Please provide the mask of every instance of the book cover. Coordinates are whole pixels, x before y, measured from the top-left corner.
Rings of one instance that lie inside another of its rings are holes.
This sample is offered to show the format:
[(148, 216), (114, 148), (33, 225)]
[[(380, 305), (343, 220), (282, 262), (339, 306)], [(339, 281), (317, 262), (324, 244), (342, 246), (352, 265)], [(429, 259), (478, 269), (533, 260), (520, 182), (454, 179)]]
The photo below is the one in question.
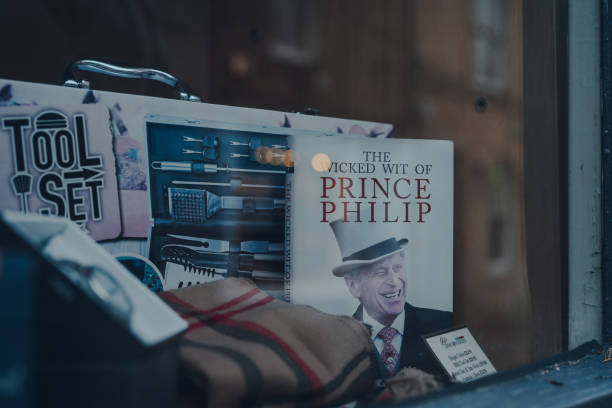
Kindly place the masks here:
[(453, 145), (450, 141), (430, 140), (388, 139), (380, 140), (337, 137), (302, 137), (288, 136), (288, 144), (296, 156), (293, 171), (286, 177), (286, 234), (285, 297), (289, 302), (311, 305), (329, 313), (351, 315), (369, 325), (382, 362), (394, 373), (400, 366), (413, 366), (429, 372), (440, 373), (440, 368), (420, 337), (452, 325), (453, 291)]
[(286, 179), (285, 244), (285, 299), (293, 303), (308, 304), (328, 313), (352, 316), (369, 326), (382, 378), (390, 377), (404, 367), (414, 367), (435, 375), (445, 375), (421, 336), (452, 326), (453, 292), (453, 145), (450, 141), (397, 139), (363, 139), (317, 136), (288, 136), (287, 141), (293, 156), (293, 171), (288, 173)]

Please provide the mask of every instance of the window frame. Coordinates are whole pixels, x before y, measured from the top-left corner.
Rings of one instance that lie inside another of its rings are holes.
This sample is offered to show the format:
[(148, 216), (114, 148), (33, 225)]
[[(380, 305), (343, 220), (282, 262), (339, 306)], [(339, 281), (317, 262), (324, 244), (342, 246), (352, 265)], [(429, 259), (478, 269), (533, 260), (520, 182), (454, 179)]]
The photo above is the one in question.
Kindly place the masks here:
[(524, 162), (525, 232), (526, 261), (532, 311), (531, 334), (531, 354), (532, 360), (548, 357), (567, 349), (568, 339), (568, 177), (568, 86), (567, 57), (568, 5), (567, 0), (533, 1), (523, 0), (524, 130), (523, 146)]
[(602, 338), (605, 343), (612, 342), (612, 207), (612, 96), (611, 92), (612, 88), (612, 41), (610, 37), (612, 33), (612, 14), (610, 0), (600, 0), (601, 29), (601, 114), (602, 168), (602, 303), (603, 307)]

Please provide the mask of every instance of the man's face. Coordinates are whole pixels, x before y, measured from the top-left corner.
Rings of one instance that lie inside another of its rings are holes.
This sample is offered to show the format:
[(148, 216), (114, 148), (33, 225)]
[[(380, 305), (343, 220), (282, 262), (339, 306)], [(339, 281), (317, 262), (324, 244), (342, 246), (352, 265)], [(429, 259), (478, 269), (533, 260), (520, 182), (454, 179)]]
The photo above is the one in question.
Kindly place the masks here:
[(352, 295), (360, 300), (369, 315), (383, 325), (390, 325), (403, 310), (405, 301), (406, 283), (406, 274), (404, 270), (404, 260), (401, 252), (387, 257), (371, 265), (361, 268), (354, 276), (350, 274), (345, 275), (345, 280)]

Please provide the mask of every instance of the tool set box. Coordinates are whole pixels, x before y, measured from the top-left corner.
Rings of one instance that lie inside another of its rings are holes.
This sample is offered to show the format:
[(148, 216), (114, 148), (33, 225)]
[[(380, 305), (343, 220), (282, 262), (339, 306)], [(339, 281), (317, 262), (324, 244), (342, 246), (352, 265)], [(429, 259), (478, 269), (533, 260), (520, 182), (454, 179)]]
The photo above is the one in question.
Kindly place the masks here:
[(149, 237), (149, 258), (159, 269), (164, 277), (166, 289), (178, 288), (229, 277), (246, 277), (252, 279), (261, 288), (278, 297), (282, 297), (284, 269), (285, 174), (292, 169), (291, 152), (286, 145), (285, 135), (293, 133), (290, 129), (262, 127), (189, 120), (152, 115), (145, 119), (147, 143), (148, 173), (152, 221)]

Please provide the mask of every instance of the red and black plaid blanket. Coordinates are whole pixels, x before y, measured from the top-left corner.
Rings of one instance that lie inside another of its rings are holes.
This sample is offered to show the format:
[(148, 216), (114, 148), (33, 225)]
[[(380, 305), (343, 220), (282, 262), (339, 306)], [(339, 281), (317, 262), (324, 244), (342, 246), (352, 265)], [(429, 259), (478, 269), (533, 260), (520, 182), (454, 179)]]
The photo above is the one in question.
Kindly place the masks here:
[(161, 293), (162, 298), (190, 324), (179, 346), (183, 376), (196, 392), (191, 396), (211, 407), (260, 406), (332, 406), (359, 398), (370, 390), (375, 380), (376, 372), (369, 335), (365, 327), (351, 317), (329, 315), (307, 306), (293, 305), (274, 299), (256, 287), (251, 281), (231, 278), (208, 284)]

